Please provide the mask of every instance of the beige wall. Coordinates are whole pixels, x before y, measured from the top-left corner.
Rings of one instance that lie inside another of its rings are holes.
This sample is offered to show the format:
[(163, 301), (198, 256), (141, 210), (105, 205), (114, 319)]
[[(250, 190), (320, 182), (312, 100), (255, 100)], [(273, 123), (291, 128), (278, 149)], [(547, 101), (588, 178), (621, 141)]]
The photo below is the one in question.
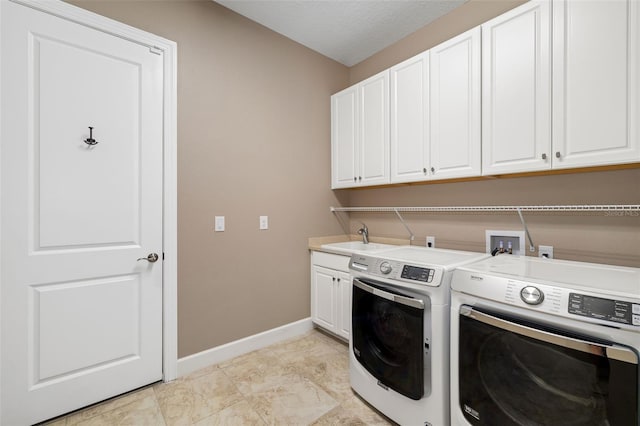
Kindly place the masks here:
[(420, 53), (497, 16), (516, 6), (526, 2), (528, 0), (470, 0), (461, 6), (428, 25), (418, 30), (378, 53), (350, 68), (350, 84), (354, 84), (391, 66)]
[[(479, 181), (435, 184), (373, 189), (350, 190), (350, 205), (355, 206), (436, 206), (610, 204), (640, 204), (640, 169), (500, 179), (494, 178)], [(603, 213), (523, 213), (535, 246), (552, 245), (555, 258), (640, 267), (640, 213), (618, 215)], [(524, 230), (516, 213), (454, 213), (444, 214), (410, 213), (403, 216), (416, 237), (414, 244), (425, 245), (425, 236), (436, 236), (436, 247), (485, 252), (485, 230)], [(394, 214), (351, 213), (351, 233), (355, 232), (362, 220), (367, 224), (371, 236), (408, 237), (408, 233)]]
[[(77, 1), (73, 3), (97, 13), (176, 41), (178, 45), (178, 236), (179, 243), (178, 286), (178, 323), (179, 357), (185, 356), (310, 316), (309, 263), (307, 237), (337, 234), (342, 230), (329, 211), (329, 206), (340, 203), (330, 188), (330, 95), (348, 85), (348, 69), (226, 9), (211, 1), (134, 1)], [(213, 233), (214, 215), (226, 215), (226, 233)], [(258, 215), (269, 215), (270, 230), (258, 231)]]

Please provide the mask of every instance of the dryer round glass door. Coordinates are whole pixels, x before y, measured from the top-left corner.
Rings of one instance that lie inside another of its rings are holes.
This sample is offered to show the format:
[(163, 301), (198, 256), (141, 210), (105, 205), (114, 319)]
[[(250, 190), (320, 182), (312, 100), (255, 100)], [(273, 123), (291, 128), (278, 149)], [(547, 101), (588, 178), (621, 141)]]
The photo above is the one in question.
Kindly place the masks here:
[(458, 365), (459, 406), (468, 422), (473, 425), (536, 426), (562, 425), (567, 426), (638, 426), (638, 355), (631, 348), (591, 338), (496, 313), (463, 306), (459, 316), (459, 344)]
[(423, 323), (425, 309), (424, 301), (405, 294), (399, 291), (362, 279), (354, 279), (352, 305), (352, 329), (353, 351), (358, 362), (383, 385), (403, 395), (415, 400), (421, 399), (424, 394), (424, 353), (423, 344), (424, 340)]

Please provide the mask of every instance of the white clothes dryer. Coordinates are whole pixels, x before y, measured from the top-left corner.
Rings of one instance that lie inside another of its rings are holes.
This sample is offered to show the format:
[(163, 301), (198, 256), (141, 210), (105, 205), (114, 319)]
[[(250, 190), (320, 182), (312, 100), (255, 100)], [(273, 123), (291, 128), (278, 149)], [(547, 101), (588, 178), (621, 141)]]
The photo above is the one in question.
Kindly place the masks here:
[(353, 278), (351, 335), (350, 340), (350, 382), (353, 389), (364, 399), (388, 417), (401, 425), (418, 425), (445, 426), (449, 424), (449, 313), (451, 273), (456, 266), (485, 258), (488, 254), (410, 246), (406, 246), (371, 255), (354, 254), (349, 262)]
[(640, 269), (588, 263), (503, 255), (458, 268), (452, 277), (451, 327), (451, 424), (457, 426), (482, 425), (525, 426), (636, 426), (640, 425), (639, 409), (640, 307)]

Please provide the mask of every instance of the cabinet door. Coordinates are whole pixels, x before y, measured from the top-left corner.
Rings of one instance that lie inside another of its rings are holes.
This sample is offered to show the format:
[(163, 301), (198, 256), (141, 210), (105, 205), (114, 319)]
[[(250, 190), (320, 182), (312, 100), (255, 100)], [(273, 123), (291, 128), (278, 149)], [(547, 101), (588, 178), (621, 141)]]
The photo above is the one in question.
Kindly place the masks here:
[(481, 150), (480, 45), (481, 27), (477, 27), (431, 49), (430, 96), (430, 150), (432, 178), (438, 179), (473, 176), (479, 176), (481, 172)]
[(590, 1), (560, 0), (553, 2), (553, 44), (554, 52), (553, 75), (554, 90), (553, 101), (553, 168), (563, 168), (640, 161), (640, 147), (638, 130), (639, 68), (640, 33), (639, 4), (637, 0), (608, 0)]
[(550, 122), (551, 108), (550, 77), (551, 73), (550, 28), (550, 2), (534, 0), (526, 3), (482, 25), (482, 174), (496, 174), (549, 169), (551, 165), (551, 131)]
[(347, 339), (349, 338), (351, 327), (351, 302), (352, 280), (351, 276), (346, 273), (339, 272), (337, 275), (338, 309), (337, 334)]
[(333, 332), (336, 332), (337, 326), (336, 272), (322, 267), (312, 266), (312, 277), (311, 312), (313, 322)]
[(358, 177), (358, 183), (362, 185), (375, 185), (389, 183), (389, 134), (388, 69), (364, 81), (358, 85), (359, 91), (359, 134), (360, 142), (359, 146), (360, 162)]
[(358, 142), (357, 87), (351, 87), (336, 94), (331, 97), (331, 118), (332, 134), (331, 138), (332, 146), (332, 188), (340, 188), (356, 186), (358, 173), (357, 168)]
[(391, 148), (391, 183), (418, 181), (428, 179), (429, 152), (428, 113), (429, 99), (429, 51), (406, 60), (390, 69), (390, 108), (391, 118), (390, 122), (391, 132), (390, 144)]

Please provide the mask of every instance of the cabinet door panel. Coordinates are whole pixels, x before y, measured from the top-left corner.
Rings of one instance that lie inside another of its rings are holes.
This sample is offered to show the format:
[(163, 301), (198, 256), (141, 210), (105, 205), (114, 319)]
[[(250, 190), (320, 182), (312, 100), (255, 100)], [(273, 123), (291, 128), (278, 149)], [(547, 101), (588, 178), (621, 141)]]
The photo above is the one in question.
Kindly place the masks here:
[(364, 81), (359, 86), (360, 108), (360, 168), (357, 181), (362, 184), (371, 185), (389, 183), (389, 130), (388, 89), (388, 70)]
[(347, 339), (349, 338), (351, 327), (351, 300), (352, 284), (351, 275), (344, 273), (338, 273), (338, 284), (339, 300), (338, 304), (339, 308), (337, 325), (338, 324), (337, 334)]
[(550, 6), (548, 1), (530, 1), (482, 25), (482, 78), (483, 174), (506, 173), (546, 169), (550, 168), (550, 143), (551, 139), (550, 120), (551, 97), (550, 92)]
[(478, 27), (431, 49), (431, 58), (430, 111), (431, 115), (430, 126), (431, 165), (434, 170), (432, 178), (439, 179), (480, 175), (481, 171), (480, 84), (480, 28)]
[(336, 331), (337, 309), (335, 289), (335, 276), (333, 271), (318, 267), (312, 267), (312, 303), (312, 320), (321, 326), (331, 331)]
[(428, 116), (429, 92), (428, 83), (429, 61), (429, 52), (425, 52), (391, 68), (390, 72), (391, 88), (390, 102), (391, 120), (391, 183), (425, 180), (428, 178), (429, 152)]
[(358, 175), (357, 166), (357, 142), (358, 138), (357, 117), (357, 89), (353, 87), (336, 94), (332, 96), (331, 100), (332, 104), (332, 112), (331, 116), (332, 124), (332, 188), (352, 187), (356, 185), (354, 178)]
[(638, 109), (638, 50), (640, 46), (638, 39), (638, 2), (634, 0), (598, 1), (553, 1), (554, 27), (554, 100), (553, 143), (554, 149), (553, 168), (561, 168), (640, 161), (640, 146), (637, 133)]

